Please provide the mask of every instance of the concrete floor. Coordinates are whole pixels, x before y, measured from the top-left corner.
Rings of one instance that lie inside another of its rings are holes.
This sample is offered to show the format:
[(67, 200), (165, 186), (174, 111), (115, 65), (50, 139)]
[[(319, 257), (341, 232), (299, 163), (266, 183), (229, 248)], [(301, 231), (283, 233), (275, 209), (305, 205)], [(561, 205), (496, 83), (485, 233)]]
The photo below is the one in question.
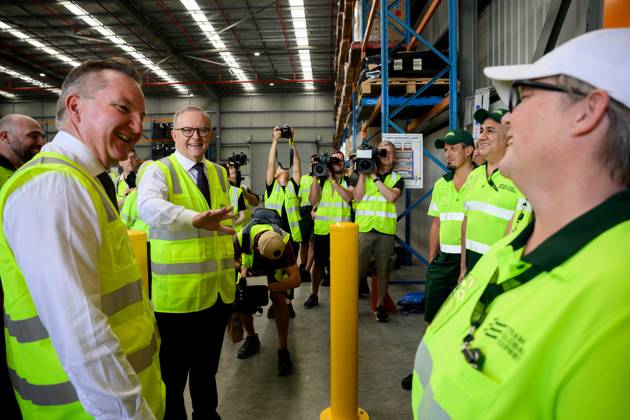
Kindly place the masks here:
[[(224, 420), (247, 420), (254, 419), (277, 420), (302, 420), (319, 419), (320, 412), (330, 404), (329, 334), (330, 330), (329, 307), (329, 288), (320, 288), (320, 305), (307, 311), (302, 305), (310, 293), (310, 283), (305, 283), (296, 291), (294, 305), (297, 315), (290, 323), (289, 346), (294, 366), (294, 373), (286, 377), (277, 377), (277, 337), (274, 321), (266, 318), (266, 307), (263, 316), (255, 319), (255, 326), (262, 344), (260, 352), (251, 358), (242, 360), (236, 358), (236, 353), (241, 343), (233, 344), (226, 334), (217, 378), (219, 390), (219, 412)], [(411, 371), (416, 348), (426, 325), (421, 314), (391, 315), (389, 323), (378, 323), (370, 309), (369, 299), (364, 298), (359, 300), (359, 406), (367, 411), (372, 420), (402, 420), (411, 418), (410, 403), (410, 392), (401, 389), (400, 380)], [(391, 280), (424, 279), (424, 268), (416, 266), (403, 268), (392, 273)], [(395, 302), (408, 291), (422, 290), (423, 286), (415, 284), (391, 284), (390, 294)], [(190, 414), (190, 399), (186, 394), (187, 408)]]

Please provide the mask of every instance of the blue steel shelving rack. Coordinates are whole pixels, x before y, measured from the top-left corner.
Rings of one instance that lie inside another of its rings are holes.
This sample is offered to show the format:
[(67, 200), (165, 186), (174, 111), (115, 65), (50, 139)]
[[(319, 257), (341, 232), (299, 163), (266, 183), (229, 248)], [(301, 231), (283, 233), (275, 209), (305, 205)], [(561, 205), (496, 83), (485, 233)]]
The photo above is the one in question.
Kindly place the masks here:
[[(448, 2), (448, 41), (449, 47), (448, 56), (443, 54), (417, 33), (410, 25), (410, 0), (405, 0), (405, 21), (401, 20), (391, 12), (391, 8), (399, 4), (401, 0), (390, 1), (386, 0), (373, 0), (380, 2), (381, 52), (381, 133), (386, 133), (392, 130), (399, 133), (407, 132), (395, 122), (395, 117), (409, 107), (419, 106), (436, 105), (444, 99), (440, 97), (423, 95), (431, 85), (447, 73), (449, 78), (449, 129), (455, 128), (457, 124), (458, 103), (457, 99), (458, 75), (457, 62), (458, 54), (457, 47), (458, 33), (457, 0), (443, 0)], [(400, 32), (390, 19), (404, 28), (405, 42), (408, 46), (412, 36), (443, 60), (446, 66), (440, 71), (425, 85), (411, 97), (390, 97), (388, 87), (389, 77), (388, 70), (389, 54), (388, 29), (390, 25)], [(407, 250), (408, 254), (417, 257), (423, 264), (427, 265), (429, 261), (411, 246), (411, 211), (432, 194), (432, 188), (412, 203), (411, 192), (408, 188), (405, 192), (405, 210), (398, 216), (398, 220), (405, 219), (405, 240), (396, 237), (397, 241)], [(379, 101), (373, 98), (361, 98), (361, 103), (357, 103), (356, 88), (352, 94), (352, 124), (353, 146), (356, 150), (357, 143), (358, 121), (357, 117), (362, 107), (367, 106), (374, 107)], [(367, 32), (367, 0), (362, 0), (362, 41), (366, 43), (369, 36)], [(433, 154), (423, 147), (423, 154), (446, 172), (446, 166)], [(410, 256), (406, 263), (410, 263)]]

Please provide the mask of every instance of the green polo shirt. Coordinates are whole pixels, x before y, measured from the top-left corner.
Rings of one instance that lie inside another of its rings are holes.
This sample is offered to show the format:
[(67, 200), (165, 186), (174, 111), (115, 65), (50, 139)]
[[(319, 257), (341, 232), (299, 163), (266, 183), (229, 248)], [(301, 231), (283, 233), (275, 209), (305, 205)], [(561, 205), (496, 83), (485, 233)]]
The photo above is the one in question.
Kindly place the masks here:
[(440, 221), (439, 239), (440, 249), (441, 252), (452, 254), (461, 254), (461, 227), (464, 217), (464, 201), (466, 193), (469, 187), (468, 177), (458, 192), (453, 181), (454, 172), (449, 172), (435, 182), (433, 190), (432, 197), (428, 212), (428, 216), (439, 217)]
[[(630, 400), (627, 396), (630, 388), (630, 265), (627, 258), (630, 245), (630, 189), (616, 194), (563, 227), (526, 256), (522, 255), (524, 246), (532, 233), (534, 225), (530, 224), (518, 235), (512, 234), (495, 244), (450, 296), (428, 328), (416, 355), (412, 395), (415, 419), (440, 415), (445, 418), (488, 419), (608, 419), (627, 418), (630, 408)], [(514, 278), (528, 281), (499, 295), (489, 304), (486, 318), (474, 335), (471, 347), (482, 350), (485, 361), (480, 371), (469, 365), (461, 352), (462, 342), (470, 327), (472, 312), (486, 287), (493, 284), (514, 284)]]
[(467, 219), (466, 232), (466, 249), (479, 254), (485, 254), (495, 242), (505, 236), (508, 224), (512, 219), (520, 201), (524, 196), (509, 178), (502, 175), (498, 169), (487, 177), (487, 165), (484, 164), (472, 171), (467, 180), (469, 185), (464, 204)]

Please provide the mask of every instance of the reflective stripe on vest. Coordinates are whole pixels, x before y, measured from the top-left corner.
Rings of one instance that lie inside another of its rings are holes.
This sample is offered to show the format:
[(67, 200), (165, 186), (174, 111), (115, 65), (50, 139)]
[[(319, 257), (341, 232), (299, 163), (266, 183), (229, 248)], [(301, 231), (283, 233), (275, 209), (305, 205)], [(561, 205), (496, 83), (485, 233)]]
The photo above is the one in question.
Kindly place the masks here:
[(480, 254), (484, 254), (488, 252), (491, 247), (491, 245), (482, 243), (477, 241), (466, 239), (465, 243), (466, 245), (466, 249), (473, 251)]
[[(95, 177), (89, 177), (91, 182), (95, 187), (104, 205), (107, 217), (107, 221), (111, 222), (117, 219), (118, 216), (102, 185)], [(34, 159), (22, 166), (23, 170), (39, 164), (54, 164), (63, 165), (75, 169), (75, 167), (62, 159), (48, 156), (43, 156), (36, 160)]]
[[(101, 288), (101, 310), (107, 317), (107, 325), (120, 344), (120, 349), (137, 374), (143, 396), (156, 417), (163, 416), (165, 391), (161, 378), (158, 355), (159, 343), (156, 324), (150, 304), (139, 280), (140, 271), (128, 241), (125, 227), (98, 180), (62, 154), (42, 152), (22, 168), (7, 184), (0, 194), (0, 224), (7, 200), (19, 188), (41, 175), (51, 173), (61, 173), (71, 178), (85, 189), (96, 212), (102, 239), (96, 264)], [(27, 284), (4, 235), (0, 232), (0, 273), (6, 295), (23, 296), (6, 304), (4, 310), (7, 351), (13, 356), (8, 361), (10, 375), (24, 418), (83, 418), (88, 416), (78, 399), (74, 388), (63, 368), (48, 332), (41, 321), (29, 292)], [(53, 272), (51, 281), (55, 281)]]
[(299, 224), (300, 218), (299, 212), (298, 199), (293, 182), (289, 181), (284, 190), (276, 179), (274, 182), (271, 194), (266, 193), (265, 198), (265, 208), (274, 209), (281, 215), (283, 206), (285, 208), (289, 225), (291, 237), (294, 242), (301, 242), (302, 240)]
[[(232, 236), (224, 233), (191, 227), (178, 227), (152, 228), (149, 233), (151, 244), (152, 298), (156, 312), (187, 313), (200, 311), (214, 305), (219, 296), (224, 303), (233, 303), (235, 291), (235, 283)], [(169, 187), (168, 200), (172, 203), (197, 212), (207, 211), (210, 207), (201, 193), (195, 182), (179, 163), (175, 155), (171, 155), (156, 162), (165, 177)], [(211, 208), (223, 208), (231, 205), (226, 174), (222, 167), (204, 159), (210, 191)], [(230, 226), (233, 220), (229, 219), (220, 222), (224, 225)]]
[[(325, 180), (321, 191), (320, 200), (317, 206), (314, 227), (314, 233), (317, 235), (328, 235), (330, 232), (330, 224), (335, 223), (350, 221), (351, 217), (351, 207), (334, 188), (332, 182), (338, 182), (337, 181)], [(340, 184), (342, 187), (347, 188), (346, 180), (342, 178)]]
[[(357, 203), (355, 215), (355, 221), (359, 226), (359, 232), (367, 232), (374, 230), (386, 234), (392, 235), (396, 233), (397, 218), (396, 203), (391, 203), (381, 194), (373, 179), (368, 177), (365, 181), (365, 193), (361, 200)], [(385, 176), (384, 184), (391, 189), (398, 181), (401, 177), (397, 173), (393, 172)]]
[[(430, 379), (432, 371), (432, 361), (431, 356), (423, 340), (416, 353), (414, 364), (414, 376), (417, 376), (422, 387), (422, 401), (415, 407), (413, 407), (414, 413), (414, 419), (446, 420), (451, 418), (435, 400), (430, 383)], [(421, 391), (414, 388), (411, 392), (416, 395)]]
[(46, 385), (38, 385), (32, 384), (19, 376), (13, 369), (9, 368), (8, 371), (14, 390), (20, 395), (21, 399), (26, 400), (37, 406), (56, 406), (74, 403), (78, 401), (78, 397), (75, 389), (71, 382), (67, 381), (59, 383)]
[(456, 245), (440, 244), (440, 251), (444, 253), (455, 254), (461, 254), (461, 246)]
[(303, 175), (300, 180), (298, 195), (300, 202), (300, 206), (303, 207), (310, 206), (309, 197), (310, 189), (312, 185), (314, 179), (312, 175)]
[(465, 204), (466, 209), (476, 211), (482, 212), (508, 221), (513, 217), (514, 211), (500, 208), (489, 203), (477, 201), (467, 201)]
[(440, 213), (440, 220), (441, 222), (446, 221), (463, 221), (464, 219), (464, 213), (456, 212), (451, 212), (449, 213)]

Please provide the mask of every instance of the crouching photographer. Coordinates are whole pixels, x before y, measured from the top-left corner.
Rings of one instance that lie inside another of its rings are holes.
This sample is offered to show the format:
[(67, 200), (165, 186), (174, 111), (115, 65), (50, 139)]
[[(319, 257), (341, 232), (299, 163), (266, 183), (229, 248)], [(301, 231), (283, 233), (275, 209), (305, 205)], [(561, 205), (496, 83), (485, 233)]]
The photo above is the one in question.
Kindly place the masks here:
[(244, 359), (254, 355), (260, 350), (260, 342), (254, 328), (253, 315), (260, 306), (266, 305), (265, 293), (260, 293), (260, 280), (257, 284), (252, 277), (266, 277), (269, 296), (275, 308), (275, 319), (279, 343), (278, 354), (278, 374), (282, 376), (291, 374), (293, 368), (288, 346), (289, 312), (285, 292), (300, 286), (299, 268), (291, 246), (287, 246), (290, 240), (290, 235), (279, 227), (279, 218), (274, 210), (257, 209), (252, 221), (234, 236), (234, 256), (237, 269), (240, 273), (235, 312), (241, 313), (241, 322), (247, 335), (244, 343), (238, 351), (237, 358)]

